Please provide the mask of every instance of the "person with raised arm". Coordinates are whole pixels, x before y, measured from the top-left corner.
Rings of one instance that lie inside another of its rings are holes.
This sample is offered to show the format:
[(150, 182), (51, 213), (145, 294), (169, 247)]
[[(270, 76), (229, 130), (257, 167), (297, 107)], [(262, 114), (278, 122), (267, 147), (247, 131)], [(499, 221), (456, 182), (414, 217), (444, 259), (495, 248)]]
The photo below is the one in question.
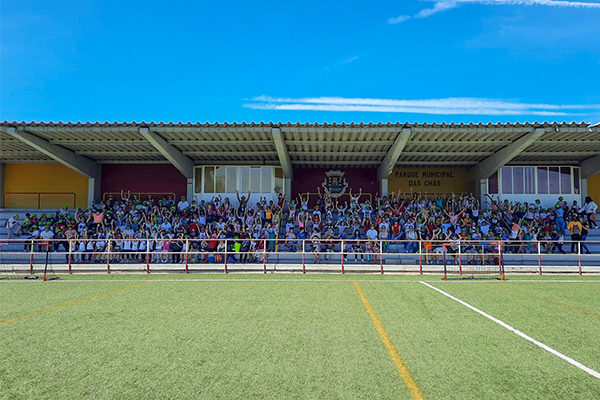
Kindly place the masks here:
[(354, 209), (358, 209), (359, 205), (359, 200), (362, 195), (362, 188), (359, 189), (359, 191), (358, 195), (354, 196), (353, 195), (353, 194), (351, 187), (349, 191), (350, 201), (350, 206), (354, 211)]
[(129, 200), (131, 196), (131, 192), (129, 189), (125, 195), (124, 190), (121, 190), (120, 197), (121, 195), (121, 202), (125, 204), (128, 204)]
[(299, 203), (300, 201), (301, 208), (303, 211), (307, 211), (308, 209), (308, 205), (310, 197), (310, 193), (306, 193), (306, 198), (304, 198), (303, 199), (302, 194), (298, 194), (299, 198)]

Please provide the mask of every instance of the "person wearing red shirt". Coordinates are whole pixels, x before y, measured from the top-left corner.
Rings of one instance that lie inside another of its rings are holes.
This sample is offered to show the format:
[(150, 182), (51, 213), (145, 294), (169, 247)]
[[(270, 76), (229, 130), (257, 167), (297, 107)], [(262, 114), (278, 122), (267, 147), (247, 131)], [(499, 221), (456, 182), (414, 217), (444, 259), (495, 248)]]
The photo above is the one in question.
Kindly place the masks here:
[(197, 223), (194, 221), (192, 221), (188, 229), (189, 229), (189, 233), (192, 234), (197, 233), (199, 228), (198, 227)]
[(391, 230), (393, 237), (394, 240), (396, 240), (400, 239), (402, 235), (401, 236), (402, 231), (401, 227), (399, 224), (398, 220), (395, 220), (391, 226)]

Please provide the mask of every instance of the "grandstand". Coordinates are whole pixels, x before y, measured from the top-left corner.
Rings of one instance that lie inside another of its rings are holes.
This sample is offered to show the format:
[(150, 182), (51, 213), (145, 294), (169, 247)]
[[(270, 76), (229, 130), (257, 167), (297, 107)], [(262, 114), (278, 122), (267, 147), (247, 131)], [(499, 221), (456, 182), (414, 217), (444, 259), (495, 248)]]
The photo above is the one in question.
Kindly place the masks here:
[[(573, 254), (566, 224), (562, 227), (564, 238), (551, 235), (561, 230), (554, 227), (545, 243), (542, 237), (543, 220), (556, 225), (554, 209), (559, 202), (568, 224), (588, 197), (600, 204), (600, 127), (584, 123), (469, 124), (318, 124), (264, 123), (237, 124), (145, 123), (43, 123), (6, 121), (0, 124), (0, 199), (2, 203), (0, 237), (8, 237), (7, 220), (14, 215), (52, 214), (65, 205), (74, 221), (93, 218), (76, 214), (74, 209), (101, 209), (117, 216), (116, 202), (127, 203), (127, 208), (144, 207), (143, 219), (149, 216), (150, 205), (159, 206), (159, 214), (176, 207), (169, 223), (181, 226), (178, 204), (187, 201), (186, 228), (178, 233), (173, 225), (164, 231), (172, 237), (151, 237), (133, 229), (131, 239), (136, 250), (120, 248), (127, 237), (113, 237), (108, 231), (89, 238), (73, 237), (73, 246), (58, 246), (51, 259), (60, 271), (179, 271), (262, 270), (301, 270), (389, 272), (440, 272), (441, 257), (432, 251), (450, 240), (444, 219), (453, 219), (449, 233), (457, 233), (464, 244), (449, 260), (462, 267), (462, 263), (486, 265), (485, 246), (479, 242), (503, 240), (507, 250), (502, 258), (508, 271), (539, 272), (595, 272), (600, 263), (600, 233), (591, 226), (583, 248), (576, 239)], [(231, 208), (214, 216), (243, 222), (224, 237), (224, 251), (211, 250), (214, 255), (211, 265), (198, 261), (192, 245), (207, 224), (198, 222), (197, 230), (189, 231), (190, 220), (201, 218), (198, 210), (223, 205), (230, 199)], [(508, 247), (511, 224), (525, 202), (535, 209), (539, 227), (526, 218), (527, 225), (521, 225), (518, 248)], [(479, 227), (486, 209), (504, 216), (498, 232), (482, 238)], [(87, 240), (105, 243), (84, 265), (78, 245)], [(154, 256), (148, 246), (174, 241), (182, 244), (167, 257)], [(302, 226), (310, 227), (309, 235), (293, 250), (286, 239), (290, 226), (296, 236)], [(239, 202), (238, 195), (247, 196), (253, 215), (229, 215)], [(22, 251), (31, 228), (8, 245), (2, 246), (2, 251)], [(249, 242), (248, 257), (233, 257), (227, 268), (230, 253), (245, 253), (233, 245), (242, 243)], [(349, 245), (355, 231), (352, 219), (357, 218), (362, 245)], [(390, 226), (395, 218), (401, 221), (403, 235), (392, 235)], [(413, 220), (420, 236), (412, 238), (405, 229)], [(464, 217), (476, 223), (472, 233), (465, 234)], [(421, 220), (423, 206), (433, 219), (430, 225)], [(258, 235), (251, 231), (259, 214), (262, 218)], [(368, 237), (366, 223), (376, 226), (375, 236)], [(245, 229), (247, 237), (235, 237), (236, 229)], [(437, 222), (444, 232), (433, 238)], [(305, 216), (297, 215), (305, 199)], [(310, 237), (321, 224), (318, 238)], [(63, 235), (71, 223), (64, 223), (61, 230)], [(407, 208), (392, 214), (393, 207)], [(115, 247), (121, 254), (110, 256)], [(381, 236), (382, 223), (388, 231)], [(301, 220), (318, 218), (318, 223)], [(53, 218), (51, 231), (59, 220)], [(342, 219), (348, 226), (339, 229)], [(534, 238), (532, 228), (540, 229)]]
[(488, 125), (366, 124), (278, 124), (30, 123), (0, 123), (0, 328), (3, 334), (3, 392), (7, 398), (350, 398), (381, 399), (599, 398), (600, 387), (599, 337), (600, 230), (595, 226), (600, 198), (600, 137), (597, 126), (580, 123), (557, 123)]

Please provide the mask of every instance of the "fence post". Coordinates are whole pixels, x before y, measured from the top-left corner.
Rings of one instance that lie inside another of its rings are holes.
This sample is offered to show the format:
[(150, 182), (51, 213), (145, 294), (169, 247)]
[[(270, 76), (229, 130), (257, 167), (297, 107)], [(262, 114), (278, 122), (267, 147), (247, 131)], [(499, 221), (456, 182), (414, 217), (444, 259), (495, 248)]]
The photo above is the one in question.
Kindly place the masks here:
[(302, 239), (302, 273), (304, 274), (306, 273), (305, 268), (305, 240), (307, 239)]
[(344, 241), (342, 238), (341, 242), (341, 246), (340, 250), (341, 254), (341, 273), (344, 274), (345, 274), (344, 263)]
[(150, 272), (149, 262), (150, 260), (150, 240), (147, 240), (146, 249), (146, 273), (149, 274)]
[(579, 241), (577, 242), (578, 252), (578, 261), (579, 275), (582, 275), (581, 255), (581, 241)]
[(264, 247), (263, 252), (264, 250), (263, 259), (263, 273), (266, 274), (266, 269), (267, 251), (267, 241), (265, 238), (263, 245)]
[(107, 239), (106, 253), (107, 257), (107, 274), (110, 274), (110, 256), (111, 240)]
[(542, 275), (542, 271), (541, 256), (541, 244), (538, 240), (538, 264), (539, 262), (538, 269), (539, 270), (538, 273), (540, 275)]
[(384, 274), (383, 265), (383, 241), (380, 240), (380, 250), (379, 248), (380, 254), (380, 273), (383, 274)]
[[(33, 251), (34, 245), (32, 244), (30, 251), (30, 269), (29, 273), (32, 274), (33, 274)], [(39, 245), (38, 246), (39, 248)]]
[(423, 274), (422, 257), (422, 242), (423, 241), (419, 240), (419, 272), (421, 276)]
[(68, 252), (69, 250), (68, 259), (68, 274), (71, 274), (72, 272), (72, 239), (69, 239), (68, 244), (69, 247)]
[[(461, 255), (462, 249), (461, 243), (459, 240), (458, 249), (458, 261), (459, 271), (459, 275), (462, 275), (462, 253)], [(483, 245), (482, 248), (483, 250)]]
[(228, 273), (227, 266), (227, 253), (228, 239), (224, 239), (225, 243), (224, 262), (224, 273), (226, 274)]
[(499, 246), (499, 258), (498, 256), (499, 264), (499, 268), (502, 274), (502, 281), (506, 280), (505, 279), (505, 271), (503, 257), (503, 249), (504, 247), (502, 241)]
[(189, 238), (187, 238), (185, 242), (185, 247), (186, 245), (185, 252), (185, 272), (187, 275), (188, 271), (188, 261), (189, 243)]

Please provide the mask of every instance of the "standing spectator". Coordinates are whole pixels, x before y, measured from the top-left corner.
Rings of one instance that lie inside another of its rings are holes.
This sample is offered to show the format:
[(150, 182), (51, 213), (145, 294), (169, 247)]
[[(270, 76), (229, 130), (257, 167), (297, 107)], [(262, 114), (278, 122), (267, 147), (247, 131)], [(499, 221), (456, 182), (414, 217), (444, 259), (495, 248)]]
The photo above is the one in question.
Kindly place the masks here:
[(555, 221), (557, 225), (557, 229), (562, 233), (564, 234), (565, 228), (564, 214), (564, 210), (562, 206), (560, 204), (556, 204), (555, 209)]
[(578, 218), (582, 225), (581, 243), (581, 247), (585, 250), (585, 254), (591, 254), (590, 250), (589, 249), (585, 243), (584, 243), (588, 236), (590, 227), (589, 226), (583, 219), (583, 215)]
[(599, 228), (597, 223), (598, 217), (597, 213), (598, 205), (594, 202), (590, 196), (585, 197), (585, 201), (582, 214), (583, 212), (587, 216), (588, 222), (590, 229), (597, 229)]
[(10, 239), (14, 236), (17, 236), (20, 226), (21, 226), (19, 222), (18, 223), (19, 216), (20, 215), (16, 214), (14, 216), (7, 220), (6, 226), (8, 229), (8, 239)]
[(104, 214), (101, 210), (97, 210), (93, 215), (92, 217), (93, 221), (94, 224), (99, 225), (103, 223), (104, 219)]
[(581, 235), (583, 228), (581, 223), (578, 219), (574, 219), (569, 222), (568, 227), (567, 227), (571, 234), (571, 253), (577, 253), (580, 251), (574, 251), (577, 247), (578, 243), (581, 239), (582, 235)]

